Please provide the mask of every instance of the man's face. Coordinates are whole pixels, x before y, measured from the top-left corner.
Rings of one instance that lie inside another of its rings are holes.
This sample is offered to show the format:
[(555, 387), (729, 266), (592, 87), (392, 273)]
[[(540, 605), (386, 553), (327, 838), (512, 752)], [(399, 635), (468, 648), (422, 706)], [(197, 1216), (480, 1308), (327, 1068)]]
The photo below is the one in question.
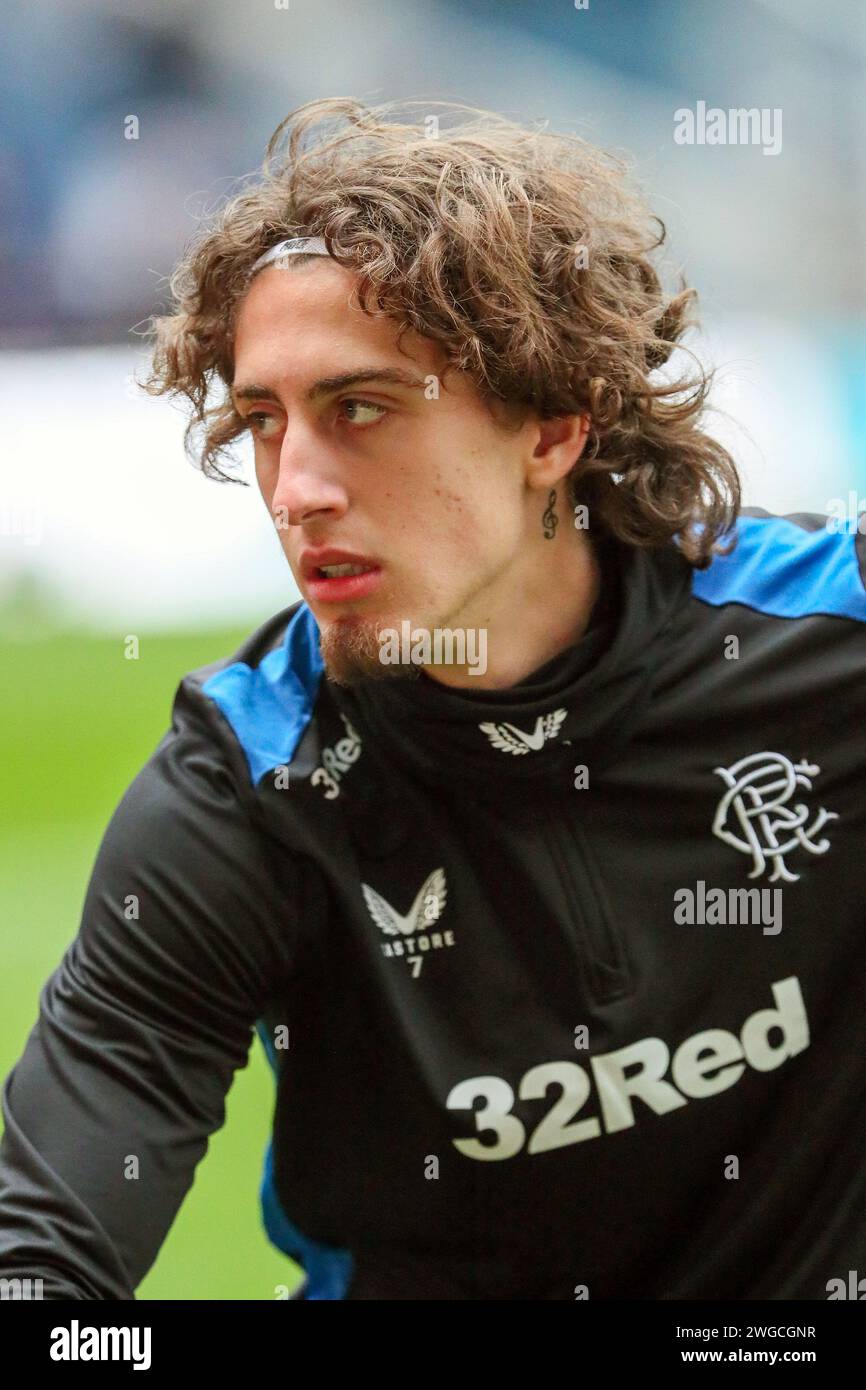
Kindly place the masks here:
[[(398, 327), (391, 318), (367, 316), (348, 303), (356, 276), (323, 256), (289, 270), (268, 267), (255, 278), (239, 311), (236, 327), (234, 397), (239, 412), (251, 422), (258, 485), (275, 521), (292, 573), (319, 626), (326, 672), (335, 681), (350, 685), (360, 678), (415, 674), (418, 669), (382, 664), (379, 632), (408, 620), (412, 628), (484, 628), (513, 616), (514, 585), (528, 526), (538, 526), (538, 492), (528, 491), (523, 464), (537, 436), (528, 425), (509, 433), (493, 420), (466, 374), (451, 372), (443, 383), (445, 359), (437, 345), (412, 331), (397, 348)], [(376, 569), (361, 579), (322, 578), (317, 567), (329, 559), (314, 553), (324, 548), (341, 551)], [(351, 385), (326, 380), (358, 372), (366, 378)], [(406, 383), (377, 377), (386, 372), (403, 373)]]

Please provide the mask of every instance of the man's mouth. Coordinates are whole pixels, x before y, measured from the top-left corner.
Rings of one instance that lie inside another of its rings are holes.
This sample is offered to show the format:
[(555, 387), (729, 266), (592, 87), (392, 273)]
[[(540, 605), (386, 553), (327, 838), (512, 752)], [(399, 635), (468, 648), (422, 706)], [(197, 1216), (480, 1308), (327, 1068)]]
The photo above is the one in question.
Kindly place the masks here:
[(361, 552), (335, 546), (323, 546), (304, 549), (300, 555), (300, 581), (309, 599), (323, 603), (338, 603), (364, 598), (376, 588), (381, 581), (382, 569), (377, 561)]
[(344, 602), (365, 597), (376, 589), (381, 580), (382, 570), (377, 565), (345, 564), (317, 566), (307, 582), (309, 597), (321, 603)]
[(377, 567), (370, 565), (340, 564), (317, 566), (317, 577), (332, 578), (365, 573), (371, 571)]

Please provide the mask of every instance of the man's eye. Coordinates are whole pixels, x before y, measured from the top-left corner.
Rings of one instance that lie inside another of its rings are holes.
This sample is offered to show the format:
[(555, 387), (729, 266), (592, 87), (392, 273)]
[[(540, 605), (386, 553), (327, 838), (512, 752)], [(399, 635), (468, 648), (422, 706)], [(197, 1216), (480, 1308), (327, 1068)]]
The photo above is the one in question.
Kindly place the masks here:
[[(347, 398), (340, 403), (342, 407), (352, 412), (348, 417), (351, 423), (362, 425), (375, 423), (386, 411), (386, 407), (370, 402), (353, 398)], [(374, 417), (365, 416), (363, 412), (374, 412)]]
[[(345, 413), (344, 418), (353, 425), (364, 426), (374, 424), (387, 412), (386, 407), (370, 402), (354, 398), (346, 398), (338, 404)], [(279, 419), (270, 413), (254, 411), (245, 416), (245, 423), (253, 436), (262, 439), (273, 438), (279, 429)]]
[(277, 424), (276, 417), (268, 413), (262, 412), (250, 412), (245, 418), (245, 422), (253, 435), (260, 437), (266, 437), (264, 433), (269, 423)]

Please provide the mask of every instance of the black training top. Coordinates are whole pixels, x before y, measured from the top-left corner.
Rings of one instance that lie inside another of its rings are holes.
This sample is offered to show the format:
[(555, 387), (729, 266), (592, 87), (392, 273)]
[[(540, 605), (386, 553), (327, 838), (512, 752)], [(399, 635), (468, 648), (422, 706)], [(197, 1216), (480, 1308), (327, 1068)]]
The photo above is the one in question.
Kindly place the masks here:
[(103, 836), (77, 936), (43, 990), (38, 1020), (2, 1094), (6, 1132), (0, 1150), (0, 1276), (43, 1277), (45, 1297), (129, 1299), (155, 1258), (224, 1109), (224, 1096), (258, 1029), (275, 1071), (276, 1106), (261, 1195), (270, 1237), (306, 1268), (306, 1298), (794, 1298), (825, 1299), (828, 1282), (862, 1266), (866, 1247), (866, 937), (863, 900), (866, 817), (864, 538), (823, 518), (743, 513), (734, 552), (693, 573), (678, 550), (605, 546), (603, 598), (583, 639), (510, 690), (453, 690), (424, 675), (340, 688), (324, 677), (315, 621), (303, 602), (275, 615), (231, 657), (188, 675), (177, 690), (171, 728), (128, 790)]

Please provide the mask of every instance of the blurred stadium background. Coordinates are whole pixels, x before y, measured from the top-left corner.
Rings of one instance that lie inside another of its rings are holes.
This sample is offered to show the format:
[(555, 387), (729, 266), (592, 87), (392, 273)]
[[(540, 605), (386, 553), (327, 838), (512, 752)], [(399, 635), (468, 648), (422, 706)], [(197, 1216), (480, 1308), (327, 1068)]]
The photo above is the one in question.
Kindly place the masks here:
[[(635, 174), (669, 227), (669, 253), (701, 292), (702, 353), (720, 365), (713, 429), (732, 447), (746, 477), (746, 501), (776, 511), (827, 510), (831, 499), (866, 492), (866, 176), (866, 7), (858, 0), (744, 0), (726, 7), (706, 0), (497, 0), (206, 0), (66, 0), (63, 6), (10, 0), (0, 22), (0, 666), (0, 737), (3, 744), (0, 1077), (14, 1065), (36, 1015), (38, 991), (77, 929), (84, 889), (104, 826), (119, 798), (168, 726), (173, 689), (185, 671), (230, 652), (242, 635), (298, 596), (255, 489), (205, 480), (183, 459), (181, 408), (137, 394), (130, 378), (143, 362), (142, 323), (166, 303), (166, 276), (198, 221), (256, 171), (273, 128), (293, 106), (323, 95), (465, 101), (574, 132), (633, 157)], [(214, 1141), (140, 1298), (273, 1298), (276, 1285), (297, 1283), (298, 1271), (268, 1245), (259, 1222), (257, 1190), (273, 1102), (271, 1078), (258, 1042), (229, 1096), (227, 1125)], [(703, 100), (709, 106), (781, 109), (782, 149), (773, 156), (754, 146), (682, 146), (673, 140), (674, 112)], [(141, 638), (138, 661), (123, 658), (128, 634)], [(124, 138), (129, 115), (138, 117), (138, 140)]]

